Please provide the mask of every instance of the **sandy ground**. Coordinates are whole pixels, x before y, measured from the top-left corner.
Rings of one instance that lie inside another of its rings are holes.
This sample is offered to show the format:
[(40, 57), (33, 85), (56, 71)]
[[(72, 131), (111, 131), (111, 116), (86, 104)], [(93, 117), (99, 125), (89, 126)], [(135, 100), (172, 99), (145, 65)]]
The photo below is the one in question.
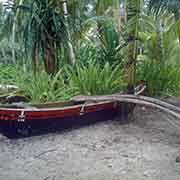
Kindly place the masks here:
[(21, 139), (10, 140), (2, 135), (0, 135), (0, 180), (85, 180), (165, 180), (180, 180), (180, 163), (176, 163), (176, 158), (180, 153), (180, 131), (169, 124), (167, 120), (167, 116), (164, 113), (150, 109), (146, 110), (142, 110), (139, 106), (134, 113), (134, 120), (128, 123), (120, 123), (120, 121), (112, 121), (112, 120), (74, 129), (63, 131), (65, 132), (52, 133)]

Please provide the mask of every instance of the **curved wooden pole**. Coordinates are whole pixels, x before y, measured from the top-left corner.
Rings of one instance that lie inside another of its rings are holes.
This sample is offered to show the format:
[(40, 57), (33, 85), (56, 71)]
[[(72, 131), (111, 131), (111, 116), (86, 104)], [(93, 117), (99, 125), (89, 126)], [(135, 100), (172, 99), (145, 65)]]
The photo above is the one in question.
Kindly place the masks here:
[(150, 98), (142, 96), (126, 95), (119, 95), (115, 94), (117, 95), (98, 96), (77, 96), (73, 98), (72, 99), (72, 100), (77, 102), (78, 101), (113, 101), (121, 102), (126, 103), (130, 103), (144, 105), (157, 108), (167, 113), (172, 115), (180, 120), (180, 113), (179, 108), (173, 105), (160, 100), (154, 98)]
[(154, 103), (162, 106), (177, 112), (180, 113), (180, 107), (178, 107), (174, 105), (161, 100), (150, 97), (144, 96), (127, 95), (119, 95), (122, 97), (129, 98), (138, 99), (145, 100), (145, 101)]

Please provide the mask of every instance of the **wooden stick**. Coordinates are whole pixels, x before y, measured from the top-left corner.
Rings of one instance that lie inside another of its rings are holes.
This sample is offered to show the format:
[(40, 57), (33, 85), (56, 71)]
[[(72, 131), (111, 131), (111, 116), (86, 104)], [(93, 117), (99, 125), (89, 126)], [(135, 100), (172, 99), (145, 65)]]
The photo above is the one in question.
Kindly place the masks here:
[[(164, 102), (160, 100), (152, 98), (148, 98), (136, 96), (130, 95), (109, 95), (105, 96), (77, 96), (73, 98), (72, 99), (72, 100), (77, 102), (78, 101), (113, 101), (128, 103), (132, 103), (136, 104), (145, 105), (152, 107), (154, 107), (164, 111), (165, 112), (170, 114), (179, 119), (180, 119), (180, 117), (179, 108), (174, 108), (174, 105), (167, 103)], [(177, 110), (178, 112), (176, 112)]]
[(121, 97), (125, 97), (129, 98), (138, 99), (145, 100), (145, 101), (154, 103), (160, 105), (169, 109), (177, 112), (180, 113), (180, 108), (174, 105), (161, 100), (150, 97), (144, 96), (127, 95), (120, 95)]
[(84, 100), (89, 98), (90, 97), (98, 98), (101, 97), (114, 97), (129, 98), (142, 100), (156, 104), (160, 105), (174, 111), (176, 111), (180, 113), (180, 108), (174, 105), (161, 100), (150, 97), (144, 96), (139, 96), (131, 95), (127, 94), (129, 95), (117, 94), (113, 94), (115, 95), (99, 96), (77, 96), (72, 99), (75, 101), (84, 101)]

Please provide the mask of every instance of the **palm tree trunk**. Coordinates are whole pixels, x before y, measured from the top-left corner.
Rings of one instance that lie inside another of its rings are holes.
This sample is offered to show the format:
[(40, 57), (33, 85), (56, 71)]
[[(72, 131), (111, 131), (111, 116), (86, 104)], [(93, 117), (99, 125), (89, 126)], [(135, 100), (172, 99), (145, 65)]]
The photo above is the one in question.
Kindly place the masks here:
[[(178, 10), (174, 11), (174, 13), (175, 21), (178, 22), (180, 21), (180, 14)], [(178, 35), (179, 45), (180, 43), (180, 32), (179, 34), (180, 30), (180, 27), (178, 27)]]
[(119, 31), (122, 32), (124, 26), (127, 22), (127, 17), (126, 6), (125, 2), (121, 2), (120, 7), (120, 11), (119, 26)]
[(56, 51), (55, 46), (53, 41), (49, 40), (50, 41), (47, 41), (45, 49), (45, 55), (44, 59), (46, 60), (44, 60), (45, 68), (46, 72), (51, 75), (55, 75), (55, 74), (57, 71), (56, 55)]
[[(12, 57), (13, 63), (16, 63), (15, 46), (16, 42), (16, 29), (18, 18), (20, 13), (20, 9), (18, 8), (14, 17), (14, 20), (12, 30)], [(18, 6), (21, 6), (23, 4), (24, 0), (20, 0), (18, 4)]]
[(72, 43), (71, 35), (69, 30), (68, 15), (67, 0), (63, 0), (65, 1), (62, 1), (64, 14), (66, 28), (67, 28), (68, 41), (69, 55), (70, 63), (71, 65), (75, 65), (76, 62), (75, 55)]
[(35, 77), (36, 75), (38, 64), (38, 50), (37, 43), (35, 42), (32, 53), (32, 64)]
[(133, 1), (131, 0), (127, 0), (126, 4), (127, 18), (127, 24), (133, 21), (135, 21), (130, 27), (128, 31), (128, 44), (127, 61), (127, 78), (128, 86), (129, 90), (130, 90), (134, 89), (136, 78), (136, 66), (137, 52), (137, 48), (138, 30), (138, 26), (140, 10), (140, 0)]

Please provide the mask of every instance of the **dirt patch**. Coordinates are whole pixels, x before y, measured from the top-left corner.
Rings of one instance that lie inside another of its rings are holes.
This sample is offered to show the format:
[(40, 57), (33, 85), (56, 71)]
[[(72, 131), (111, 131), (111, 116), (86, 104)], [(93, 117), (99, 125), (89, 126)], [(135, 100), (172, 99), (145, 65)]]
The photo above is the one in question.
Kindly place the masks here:
[(172, 126), (167, 120), (168, 116), (161, 112), (150, 109), (143, 110), (141, 107), (135, 109), (133, 121), (123, 124), (119, 121), (107, 121), (84, 127), (56, 133), (50, 133), (45, 135), (41, 135), (23, 139), (9, 140), (1, 134), (0, 139), (0, 180), (58, 180), (89, 180), (93, 179), (100, 180), (132, 180), (136, 179), (141, 180), (154, 180), (158, 179), (169, 180), (180, 180), (180, 164), (176, 163), (176, 158), (180, 153), (180, 131)]

